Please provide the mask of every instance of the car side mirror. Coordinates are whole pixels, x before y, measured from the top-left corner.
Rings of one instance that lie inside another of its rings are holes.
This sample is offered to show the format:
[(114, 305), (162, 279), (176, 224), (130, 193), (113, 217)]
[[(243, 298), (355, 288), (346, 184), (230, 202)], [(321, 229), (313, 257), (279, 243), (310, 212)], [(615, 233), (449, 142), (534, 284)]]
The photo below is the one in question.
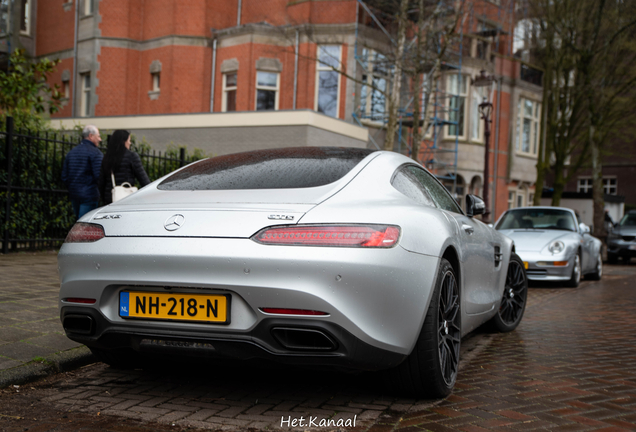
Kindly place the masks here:
[(479, 197), (475, 195), (469, 194), (466, 197), (466, 210), (467, 216), (471, 217), (485, 213), (485, 204), (483, 200)]
[(590, 232), (590, 227), (583, 223), (580, 223), (579, 226), (580, 232), (583, 234), (589, 234)]

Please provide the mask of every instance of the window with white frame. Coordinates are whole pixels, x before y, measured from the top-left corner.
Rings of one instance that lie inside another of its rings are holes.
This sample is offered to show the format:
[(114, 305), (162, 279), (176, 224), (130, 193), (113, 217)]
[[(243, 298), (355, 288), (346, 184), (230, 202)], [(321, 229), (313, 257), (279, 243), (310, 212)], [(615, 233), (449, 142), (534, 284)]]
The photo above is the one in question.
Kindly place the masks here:
[[(602, 180), (604, 194), (613, 195), (617, 195), (617, 177), (604, 177)], [(586, 193), (591, 193), (593, 190), (593, 179), (590, 177), (580, 177), (577, 182), (577, 192)]]
[(466, 110), (467, 110), (466, 101), (468, 93), (467, 76), (458, 74), (452, 74), (447, 77), (448, 112), (448, 119), (451, 124), (448, 125), (447, 136), (465, 138), (466, 134), (465, 128)]
[(535, 156), (537, 155), (538, 151), (540, 135), (540, 103), (523, 98), (519, 98), (516, 134), (516, 149), (517, 153), (525, 154)]
[(577, 192), (581, 193), (585, 193), (592, 192), (593, 185), (593, 181), (592, 178), (579, 178), (577, 182)]
[(528, 201), (527, 205), (529, 206), (533, 206), (534, 204), (534, 193), (530, 192), (528, 196)]
[(617, 193), (617, 179), (614, 177), (605, 177), (607, 178), (603, 178), (603, 184), (604, 194), (612, 195), (616, 195)]
[(84, 73), (80, 74), (81, 90), (80, 116), (85, 117), (90, 116), (91, 112), (90, 102), (91, 86), (91, 73)]
[(222, 112), (232, 112), (236, 111), (236, 103), (237, 81), (237, 72), (233, 72), (231, 73), (227, 73), (223, 75), (223, 91), (222, 108)]
[(20, 5), (20, 33), (29, 35), (30, 31), (30, 17), (31, 13), (30, 6), (30, 0), (21, 0)]
[(517, 208), (522, 207), (524, 207), (524, 195), (522, 191), (518, 191), (516, 199), (516, 206)]
[(387, 89), (387, 60), (385, 56), (372, 50), (367, 48), (363, 48), (362, 57), (363, 72), (362, 73), (362, 81), (368, 85), (361, 85), (360, 98), (361, 115), (373, 121), (382, 121), (385, 116), (387, 105), (386, 93)]
[(514, 191), (509, 191), (508, 194), (508, 209), (514, 208), (515, 201), (516, 197), (516, 192)]
[(340, 73), (334, 70), (334, 68), (339, 69), (341, 61), (341, 47), (338, 45), (318, 45), (318, 56), (316, 76), (316, 96), (315, 109), (319, 112), (337, 118), (339, 115), (339, 103)]
[(84, 0), (84, 14), (85, 16), (92, 15), (93, 13), (93, 0)]
[(472, 141), (483, 142), (484, 136), (484, 122), (481, 117), (479, 106), (489, 95), (487, 93), (489, 87), (472, 86), (472, 102), (470, 115), (471, 117), (471, 123), (470, 127), (471, 131), (470, 137)]
[(258, 71), (257, 73), (256, 92), (256, 111), (273, 110), (277, 110), (279, 103), (279, 73)]

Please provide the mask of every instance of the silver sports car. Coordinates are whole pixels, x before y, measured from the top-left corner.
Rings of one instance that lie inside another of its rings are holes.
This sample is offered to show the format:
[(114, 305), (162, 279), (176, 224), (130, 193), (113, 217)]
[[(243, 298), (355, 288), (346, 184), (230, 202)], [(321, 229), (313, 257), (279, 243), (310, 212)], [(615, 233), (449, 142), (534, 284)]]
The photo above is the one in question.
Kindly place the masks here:
[(577, 223), (578, 220), (574, 211), (568, 208), (552, 207), (526, 207), (508, 210), (500, 217), (495, 226), (497, 230), (514, 240), (517, 252), (526, 265), (528, 280), (565, 281), (567, 286), (575, 287), (579, 285), (582, 275), (598, 281), (602, 275), (601, 241), (590, 235), (589, 227), (582, 223)]
[(407, 157), (391, 152), (374, 152), (364, 149), (316, 147), (263, 150), (217, 157), (191, 164), (155, 182), (123, 200), (85, 215), (71, 230), (59, 254), (61, 320), (68, 337), (91, 348), (98, 358), (116, 367), (124, 367), (152, 355), (200, 356), (205, 358), (268, 359), (300, 365), (363, 370), (387, 370), (404, 392), (439, 397), (450, 393), (457, 377), (461, 337), (487, 321), (500, 331), (511, 331), (519, 324), (525, 308), (527, 289), (525, 272), (511, 240), (471, 216), (484, 212), (483, 200), (469, 195), (466, 215), (437, 178)]

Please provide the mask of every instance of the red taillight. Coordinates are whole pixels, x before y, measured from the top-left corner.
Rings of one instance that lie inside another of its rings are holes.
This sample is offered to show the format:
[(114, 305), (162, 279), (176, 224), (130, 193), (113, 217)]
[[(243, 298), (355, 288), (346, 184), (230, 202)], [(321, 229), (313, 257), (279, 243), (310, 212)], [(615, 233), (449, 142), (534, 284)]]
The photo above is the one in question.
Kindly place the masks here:
[(311, 310), (298, 309), (278, 308), (260, 308), (261, 312), (272, 314), (293, 315), (297, 315), (320, 316), (325, 316), (329, 313), (319, 311)]
[(95, 299), (83, 298), (66, 298), (62, 300), (65, 302), (73, 303), (88, 304), (93, 304), (97, 301)]
[(68, 234), (65, 240), (66, 243), (79, 242), (93, 242), (105, 237), (104, 229), (101, 225), (79, 222), (73, 226), (71, 230)]
[(279, 245), (318, 246), (345, 247), (364, 247), (389, 248), (397, 244), (400, 233), (400, 228), (395, 226), (379, 225), (352, 225), (348, 226), (336, 225), (322, 225), (318, 226), (299, 225), (291, 226), (266, 228), (251, 238), (255, 241), (262, 244)]

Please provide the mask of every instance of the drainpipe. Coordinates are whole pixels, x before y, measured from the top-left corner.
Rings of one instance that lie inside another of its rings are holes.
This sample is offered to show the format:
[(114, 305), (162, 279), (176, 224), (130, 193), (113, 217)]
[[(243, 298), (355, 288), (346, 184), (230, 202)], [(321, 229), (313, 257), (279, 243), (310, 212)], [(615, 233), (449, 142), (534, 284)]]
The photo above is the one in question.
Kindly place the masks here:
[(216, 62), (217, 46), (217, 41), (213, 31), (212, 33), (213, 37), (215, 37), (213, 41), (212, 65), (211, 70), (211, 82), (210, 105), (210, 112), (214, 112), (214, 105), (215, 83)]
[(297, 106), (297, 89), (298, 71), (299, 49), (299, 31), (297, 28), (296, 32), (295, 47), (295, 64), (294, 79), (293, 102), (293, 109), (296, 110)]
[(78, 38), (79, 16), (79, 0), (76, 0), (75, 5), (75, 22), (74, 45), (74, 52), (73, 75), (73, 92), (71, 101), (72, 109), (72, 118), (77, 116), (76, 110), (77, 86), (77, 78), (78, 46)]
[(500, 124), (500, 115), (501, 97), (502, 85), (503, 77), (499, 77), (497, 81), (497, 91), (498, 95), (497, 100), (497, 107), (496, 112), (497, 126), (495, 131), (494, 168), (493, 198), (491, 205), (491, 215), (493, 215), (492, 222), (496, 221), (496, 216), (495, 212), (496, 208), (497, 192), (498, 168), (499, 146)]
[(237, 19), (237, 27), (241, 25), (241, 18), (242, 4), (242, 0), (238, 0), (238, 4)]

